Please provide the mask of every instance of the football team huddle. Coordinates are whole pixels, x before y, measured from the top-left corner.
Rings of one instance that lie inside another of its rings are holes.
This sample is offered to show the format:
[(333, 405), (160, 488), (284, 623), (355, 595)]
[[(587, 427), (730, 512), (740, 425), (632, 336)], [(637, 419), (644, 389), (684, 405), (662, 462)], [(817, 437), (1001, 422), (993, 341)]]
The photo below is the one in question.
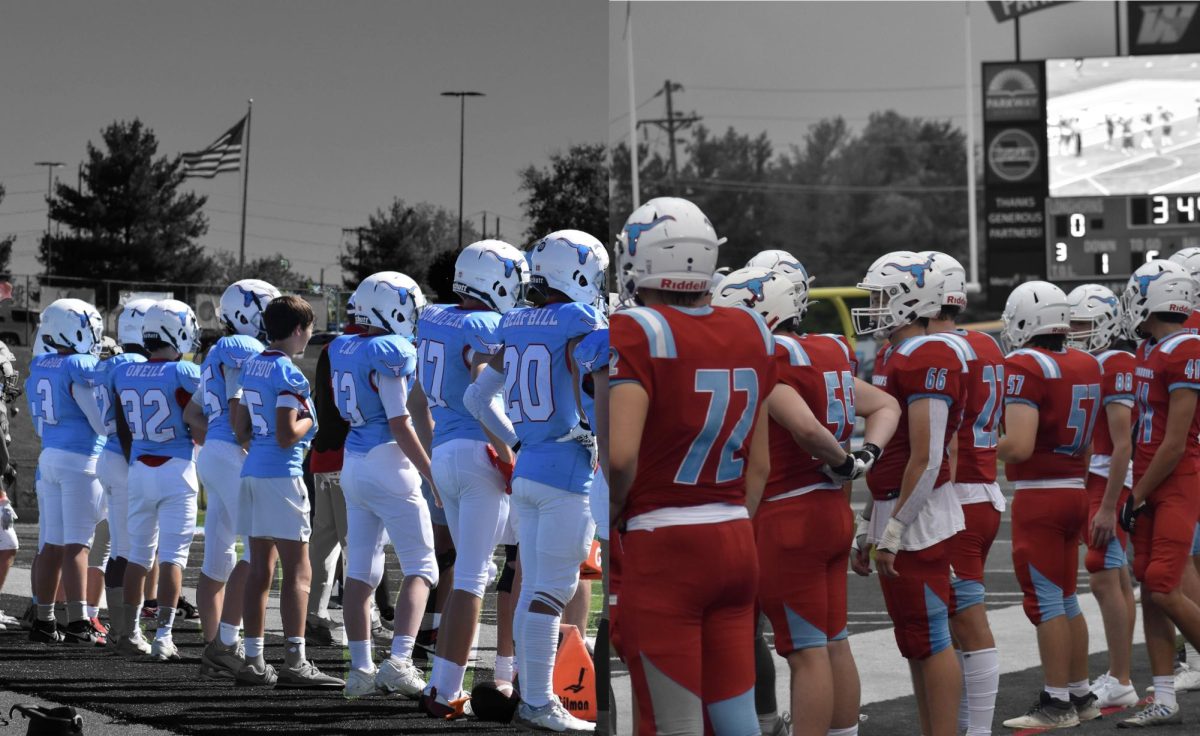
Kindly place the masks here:
[[(632, 212), (617, 240), (616, 255), (622, 305), (611, 317), (609, 484), (612, 522), (611, 640), (631, 671), (637, 733), (728, 734), (787, 733), (773, 706), (773, 672), (759, 619), (769, 619), (777, 652), (790, 664), (793, 731), (809, 736), (858, 734), (861, 683), (847, 639), (847, 569), (869, 576), (873, 559), (900, 653), (909, 663), (922, 735), (990, 734), (1001, 670), (984, 602), (984, 568), (1007, 502), (997, 482), (999, 461), (1012, 488), (1012, 561), (1040, 653), (1044, 685), (1028, 712), (1003, 721), (1010, 729), (1062, 729), (1141, 702), (1129, 675), (1136, 601), (1125, 554), (1130, 541), (1153, 680), (1153, 698), (1118, 722), (1122, 728), (1180, 723), (1176, 691), (1200, 687), (1200, 673), (1176, 661), (1176, 628), (1192, 646), (1200, 641), (1200, 477), (1199, 248), (1138, 267), (1120, 296), (1095, 283), (1065, 291), (1042, 280), (1022, 283), (1007, 297), (999, 339), (955, 326), (967, 303), (964, 268), (941, 252), (889, 252), (870, 265), (860, 284), (870, 305), (852, 310), (855, 332), (881, 342), (869, 383), (857, 377), (857, 358), (844, 337), (803, 332), (811, 278), (796, 257), (784, 251), (764, 251), (725, 277), (715, 275), (721, 239), (700, 209), (682, 198), (658, 198)], [(1089, 681), (1087, 624), (1076, 597), (1081, 547), (1104, 624), (1108, 671)], [(864, 475), (871, 497), (856, 519), (850, 502), (850, 482)], [(857, 418), (865, 418), (861, 448), (851, 451), (849, 443)]]
[[(470, 244), (459, 253), (453, 285), (459, 304), (429, 305), (416, 281), (398, 272), (378, 272), (361, 281), (349, 301), (354, 323), (325, 347), (312, 384), (292, 360), (309, 344), (315, 319), (309, 303), (257, 279), (236, 281), (221, 296), (220, 313), (227, 333), (208, 348), (201, 365), (191, 362), (201, 336), (193, 310), (176, 299), (130, 301), (117, 319), (119, 349), (101, 361), (102, 319), (95, 307), (78, 299), (59, 299), (43, 311), (27, 388), (31, 413), (42, 447), (36, 473), (41, 535), (33, 572), (35, 642), (103, 646), (125, 658), (181, 659), (171, 633), (197, 519), (200, 484), (205, 489), (204, 550), (197, 600), (205, 641), (200, 674), (249, 686), (341, 689), (349, 697), (393, 692), (417, 701), (429, 716), (452, 719), (470, 711), (464, 680), (497, 545), (504, 544), (507, 560), (497, 580), (501, 601), (496, 687), (523, 727), (544, 731), (592, 731), (595, 725), (569, 714), (553, 690), (553, 672), (564, 610), (578, 596), (581, 565), (590, 554), (597, 525), (591, 513), (607, 511), (607, 489), (597, 468), (607, 376), (607, 252), (597, 239), (579, 231), (562, 229), (522, 250), (495, 239)], [(350, 663), (346, 680), (321, 672), (306, 656), (306, 629), (328, 609), (328, 584), (310, 606), (312, 521), (303, 465), (323, 403), (348, 430), (333, 459), (311, 460), (320, 484), (339, 486), (345, 529), (343, 612)], [(384, 576), (385, 545), (391, 543), (403, 574), (395, 605), (390, 654), (374, 662), (371, 597)], [(86, 604), (86, 571), (98, 523), (107, 514), (112, 548), (103, 576), (111, 619), (106, 630)], [(413, 661), (414, 647), (431, 592), (452, 565), (452, 590), (443, 604), (429, 678)], [(271, 665), (264, 647), (268, 596), (278, 560), (282, 568), (279, 605), (284, 649)], [(159, 569), (155, 629), (149, 642), (139, 623), (147, 571)], [(55, 602), (61, 579), (66, 601), (66, 626), (56, 623)], [(435, 516), (448, 530), (453, 547), (435, 545)], [(510, 695), (518, 671), (520, 697)]]

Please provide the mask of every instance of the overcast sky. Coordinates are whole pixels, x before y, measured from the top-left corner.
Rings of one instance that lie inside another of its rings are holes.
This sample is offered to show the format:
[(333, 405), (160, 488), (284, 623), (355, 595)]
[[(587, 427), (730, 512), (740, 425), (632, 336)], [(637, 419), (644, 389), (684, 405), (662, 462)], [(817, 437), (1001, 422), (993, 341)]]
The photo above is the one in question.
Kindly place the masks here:
[[(965, 61), (966, 2), (725, 2), (634, 2), (632, 8), (636, 100), (639, 119), (665, 117), (664, 98), (650, 99), (666, 79), (684, 84), (685, 90), (675, 96), (675, 109), (702, 115), (705, 125), (720, 131), (730, 126), (747, 133), (767, 132), (780, 152), (790, 143), (800, 143), (809, 124), (825, 116), (844, 115), (852, 128), (861, 129), (871, 112), (888, 109), (966, 124)], [(1038, 11), (1021, 22), (1021, 58), (1069, 57), (1079, 55), (1112, 55), (1115, 51), (1114, 12), (1112, 2), (1079, 2)], [(609, 132), (615, 139), (628, 136), (627, 64), (624, 37), (627, 3), (609, 4), (610, 101)], [(979, 62), (1014, 58), (1013, 23), (998, 24), (984, 2), (970, 2), (973, 84), (979, 85)], [(649, 139), (663, 146), (666, 135), (650, 128)], [(981, 108), (977, 87), (971, 102), (976, 112)]]
[[(438, 96), (441, 90), (476, 89), (489, 96), (467, 102), (465, 211), (478, 224), (480, 209), (500, 214), (502, 235), (516, 239), (524, 229), (516, 171), (574, 143), (604, 141), (607, 121), (605, 25), (608, 10), (593, 0), (320, 0), (205, 0), (201, 2), (136, 2), (129, 0), (59, 0), (6, 4), (0, 30), (0, 68), (5, 69), (0, 117), (0, 180), (10, 193), (0, 205), (0, 233), (18, 233), (13, 273), (38, 273), (33, 249), (45, 223), (45, 172), (32, 164), (47, 159), (69, 162), (62, 174), (73, 181), (88, 140), (98, 140), (100, 129), (114, 120), (139, 117), (158, 134), (162, 154), (203, 149), (245, 114), (247, 97), (255, 100), (252, 130), (247, 251), (252, 256), (283, 251), (298, 270), (314, 276), (326, 265), (326, 279), (333, 282), (341, 227), (365, 224), (366, 214), (398, 197), (457, 209), (459, 102)], [(208, 246), (237, 251), (240, 174), (224, 174), (211, 181), (188, 180), (197, 191), (210, 196)]]

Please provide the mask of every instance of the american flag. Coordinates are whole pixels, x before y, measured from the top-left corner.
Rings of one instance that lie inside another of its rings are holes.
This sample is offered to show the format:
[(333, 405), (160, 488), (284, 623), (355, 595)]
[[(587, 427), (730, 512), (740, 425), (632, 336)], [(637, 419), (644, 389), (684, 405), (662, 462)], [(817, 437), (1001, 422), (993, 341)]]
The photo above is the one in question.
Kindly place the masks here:
[(184, 177), (195, 177), (212, 178), (219, 173), (229, 171), (239, 171), (241, 167), (242, 141), (247, 118), (243, 118), (203, 151), (182, 154)]

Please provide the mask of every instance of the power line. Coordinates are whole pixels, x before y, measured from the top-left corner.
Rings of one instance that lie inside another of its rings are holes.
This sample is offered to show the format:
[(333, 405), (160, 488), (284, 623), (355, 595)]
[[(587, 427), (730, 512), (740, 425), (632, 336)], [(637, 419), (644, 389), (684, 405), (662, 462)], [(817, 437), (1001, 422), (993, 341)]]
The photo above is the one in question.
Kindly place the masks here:
[(717, 179), (682, 179), (677, 183), (683, 187), (740, 191), (786, 192), (822, 194), (859, 193), (898, 193), (917, 194), (966, 193), (967, 189), (966, 185), (878, 185), (798, 184), (782, 182), (751, 182)]
[(40, 208), (17, 211), (7, 212), (0, 212), (0, 216), (13, 215), (19, 215), (45, 212), (47, 208), (45, 206)]
[[(635, 112), (641, 109), (657, 98), (661, 94), (661, 90), (646, 99), (635, 107)], [(628, 112), (624, 112), (610, 119), (610, 125), (614, 124), (619, 121), (623, 120), (628, 117), (629, 113)]]
[[(340, 246), (335, 243), (324, 242), (292, 238), (286, 238), (269, 236), (248, 232), (247, 235), (264, 240), (295, 244), (304, 244), (328, 248), (332, 247), (335, 248)], [(216, 232), (230, 234), (239, 234), (239, 231), (217, 228), (210, 228), (210, 232)]]
[(798, 94), (876, 94), (895, 92), (945, 91), (964, 89), (964, 84), (960, 84), (875, 87), (851, 88), (816, 87), (799, 88), (777, 87), (766, 87), (707, 85), (689, 85), (689, 89), (708, 91), (763, 93)]
[[(314, 210), (320, 210), (365, 216), (371, 216), (374, 212), (344, 208), (340, 208), (308, 204), (301, 204), (282, 202), (257, 198), (249, 198), (250, 202), (291, 208), (295, 209)], [(231, 199), (241, 201), (233, 195), (218, 194), (205, 195), (211, 198)]]
[[(333, 223), (313, 221), (264, 215), (260, 215), (248, 213), (247, 218), (299, 224), (339, 229), (345, 225), (342, 223)], [(210, 207), (207, 211), (236, 215), (240, 215), (239, 211), (228, 210), (220, 208)]]

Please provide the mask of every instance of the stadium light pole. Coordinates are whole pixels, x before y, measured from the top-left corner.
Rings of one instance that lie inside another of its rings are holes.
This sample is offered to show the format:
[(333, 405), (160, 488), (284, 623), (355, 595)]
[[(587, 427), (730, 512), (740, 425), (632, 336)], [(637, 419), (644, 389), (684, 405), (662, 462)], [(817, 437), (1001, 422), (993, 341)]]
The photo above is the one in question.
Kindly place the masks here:
[(45, 236), (47, 248), (46, 275), (48, 278), (51, 274), (52, 262), (52, 243), (50, 239), (51, 224), (50, 203), (50, 197), (52, 196), (53, 174), (54, 169), (65, 167), (65, 162), (53, 161), (40, 161), (35, 163), (35, 166), (45, 166), (47, 170), (47, 223)]
[(484, 93), (476, 91), (444, 91), (439, 94), (445, 97), (458, 97), (460, 101), (460, 152), (459, 185), (458, 230), (458, 247), (461, 251), (463, 245), (463, 188), (465, 145), (465, 101), (467, 97), (483, 97)]

